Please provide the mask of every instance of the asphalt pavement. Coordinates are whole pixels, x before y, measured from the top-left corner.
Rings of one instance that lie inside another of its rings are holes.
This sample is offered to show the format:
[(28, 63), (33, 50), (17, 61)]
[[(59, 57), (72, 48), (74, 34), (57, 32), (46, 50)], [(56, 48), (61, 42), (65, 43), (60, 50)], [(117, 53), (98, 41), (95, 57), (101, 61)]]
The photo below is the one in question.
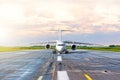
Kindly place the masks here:
[[(53, 59), (52, 56), (53, 56), (51, 51), (45, 50), (46, 51), (41, 51), (37, 50), (39, 51), (26, 51), (10, 52), (6, 52), (0, 53), (0, 80), (35, 80), (40, 79), (38, 78), (46, 74), (46, 71), (50, 68), (48, 68), (51, 64)], [(48, 74), (50, 75), (45, 77), (49, 77), (49, 79), (52, 79), (52, 76), (49, 76), (52, 74)]]
[(68, 54), (52, 54), (52, 51), (50, 50), (36, 50), (32, 51), (26, 51), (8, 52), (1, 52), (0, 55), (0, 80), (120, 80), (120, 52), (116, 52), (100, 51), (79, 50), (74, 51), (70, 51), (70, 53)]
[[(61, 55), (62, 61), (59, 61), (59, 59), (56, 63), (56, 76), (58, 76), (53, 79), (56, 80), (120, 80), (120, 54), (119, 52), (115, 52), (99, 51), (94, 51), (80, 50), (82, 51), (78, 51), (75, 53), (67, 54), (57, 55), (59, 56), (58, 59)], [(62, 75), (63, 74), (65, 75)]]

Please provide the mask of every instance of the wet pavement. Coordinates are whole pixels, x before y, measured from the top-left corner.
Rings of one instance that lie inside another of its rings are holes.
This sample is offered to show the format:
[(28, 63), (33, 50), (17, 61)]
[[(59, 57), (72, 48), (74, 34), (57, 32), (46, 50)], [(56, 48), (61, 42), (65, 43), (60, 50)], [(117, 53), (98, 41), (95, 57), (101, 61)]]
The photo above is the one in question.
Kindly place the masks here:
[[(0, 80), (36, 80), (40, 77), (38, 76), (43, 76), (46, 72), (52, 61), (52, 56), (53, 56), (51, 51), (47, 51), (48, 50), (44, 51), (28, 51), (14, 52), (4, 53), (0, 53)], [(49, 76), (49, 79), (52, 79), (52, 75), (51, 77), (49, 73), (50, 78)]]
[(33, 51), (26, 51), (10, 52), (0, 53), (0, 80), (120, 80), (120, 52), (116, 52), (98, 51), (79, 50), (78, 50), (74, 52), (72, 50), (70, 54), (60, 54), (58, 55), (54, 54), (53, 55), (51, 50), (37, 50)]
[[(69, 54), (63, 54), (61, 55), (62, 59), (61, 63), (60, 61), (56, 62), (56, 69), (57, 67), (56, 71), (66, 71), (69, 78), (68, 80), (120, 80), (120, 53), (115, 52), (111, 52), (95, 51), (88, 51), (82, 50), (77, 53), (71, 54), (73, 53)], [(59, 75), (57, 74), (56, 76), (59, 76), (60, 74)], [(57, 79), (59, 80), (58, 77)], [(64, 75), (63, 77), (65, 77)]]

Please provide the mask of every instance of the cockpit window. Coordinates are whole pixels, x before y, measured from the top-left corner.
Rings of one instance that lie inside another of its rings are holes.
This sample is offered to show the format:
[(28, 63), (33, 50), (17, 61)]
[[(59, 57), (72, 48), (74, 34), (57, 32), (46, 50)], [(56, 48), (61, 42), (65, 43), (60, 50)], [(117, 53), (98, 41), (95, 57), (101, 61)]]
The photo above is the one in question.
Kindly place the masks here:
[(65, 46), (65, 44), (59, 44), (56, 46)]

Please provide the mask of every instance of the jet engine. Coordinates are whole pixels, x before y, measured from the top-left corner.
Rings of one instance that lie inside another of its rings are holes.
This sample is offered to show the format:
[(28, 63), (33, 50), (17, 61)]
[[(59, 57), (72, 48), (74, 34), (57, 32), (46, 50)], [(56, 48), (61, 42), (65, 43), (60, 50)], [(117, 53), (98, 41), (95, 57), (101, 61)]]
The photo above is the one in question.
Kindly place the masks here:
[(45, 45), (46, 50), (47, 49), (50, 49), (51, 45), (50, 47), (50, 44), (49, 44)]
[(76, 50), (76, 46), (77, 47), (74, 43), (71, 47), (72, 50)]

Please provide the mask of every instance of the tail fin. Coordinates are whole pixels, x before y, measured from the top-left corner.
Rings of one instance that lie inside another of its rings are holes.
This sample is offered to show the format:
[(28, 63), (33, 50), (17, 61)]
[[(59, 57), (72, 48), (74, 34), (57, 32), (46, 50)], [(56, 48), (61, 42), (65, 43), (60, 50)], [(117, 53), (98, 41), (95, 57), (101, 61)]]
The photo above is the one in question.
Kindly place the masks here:
[(71, 32), (73, 30), (49, 30), (52, 31), (58, 31), (60, 34), (59, 40), (62, 41), (62, 33), (65, 32), (69, 32), (67, 31)]

